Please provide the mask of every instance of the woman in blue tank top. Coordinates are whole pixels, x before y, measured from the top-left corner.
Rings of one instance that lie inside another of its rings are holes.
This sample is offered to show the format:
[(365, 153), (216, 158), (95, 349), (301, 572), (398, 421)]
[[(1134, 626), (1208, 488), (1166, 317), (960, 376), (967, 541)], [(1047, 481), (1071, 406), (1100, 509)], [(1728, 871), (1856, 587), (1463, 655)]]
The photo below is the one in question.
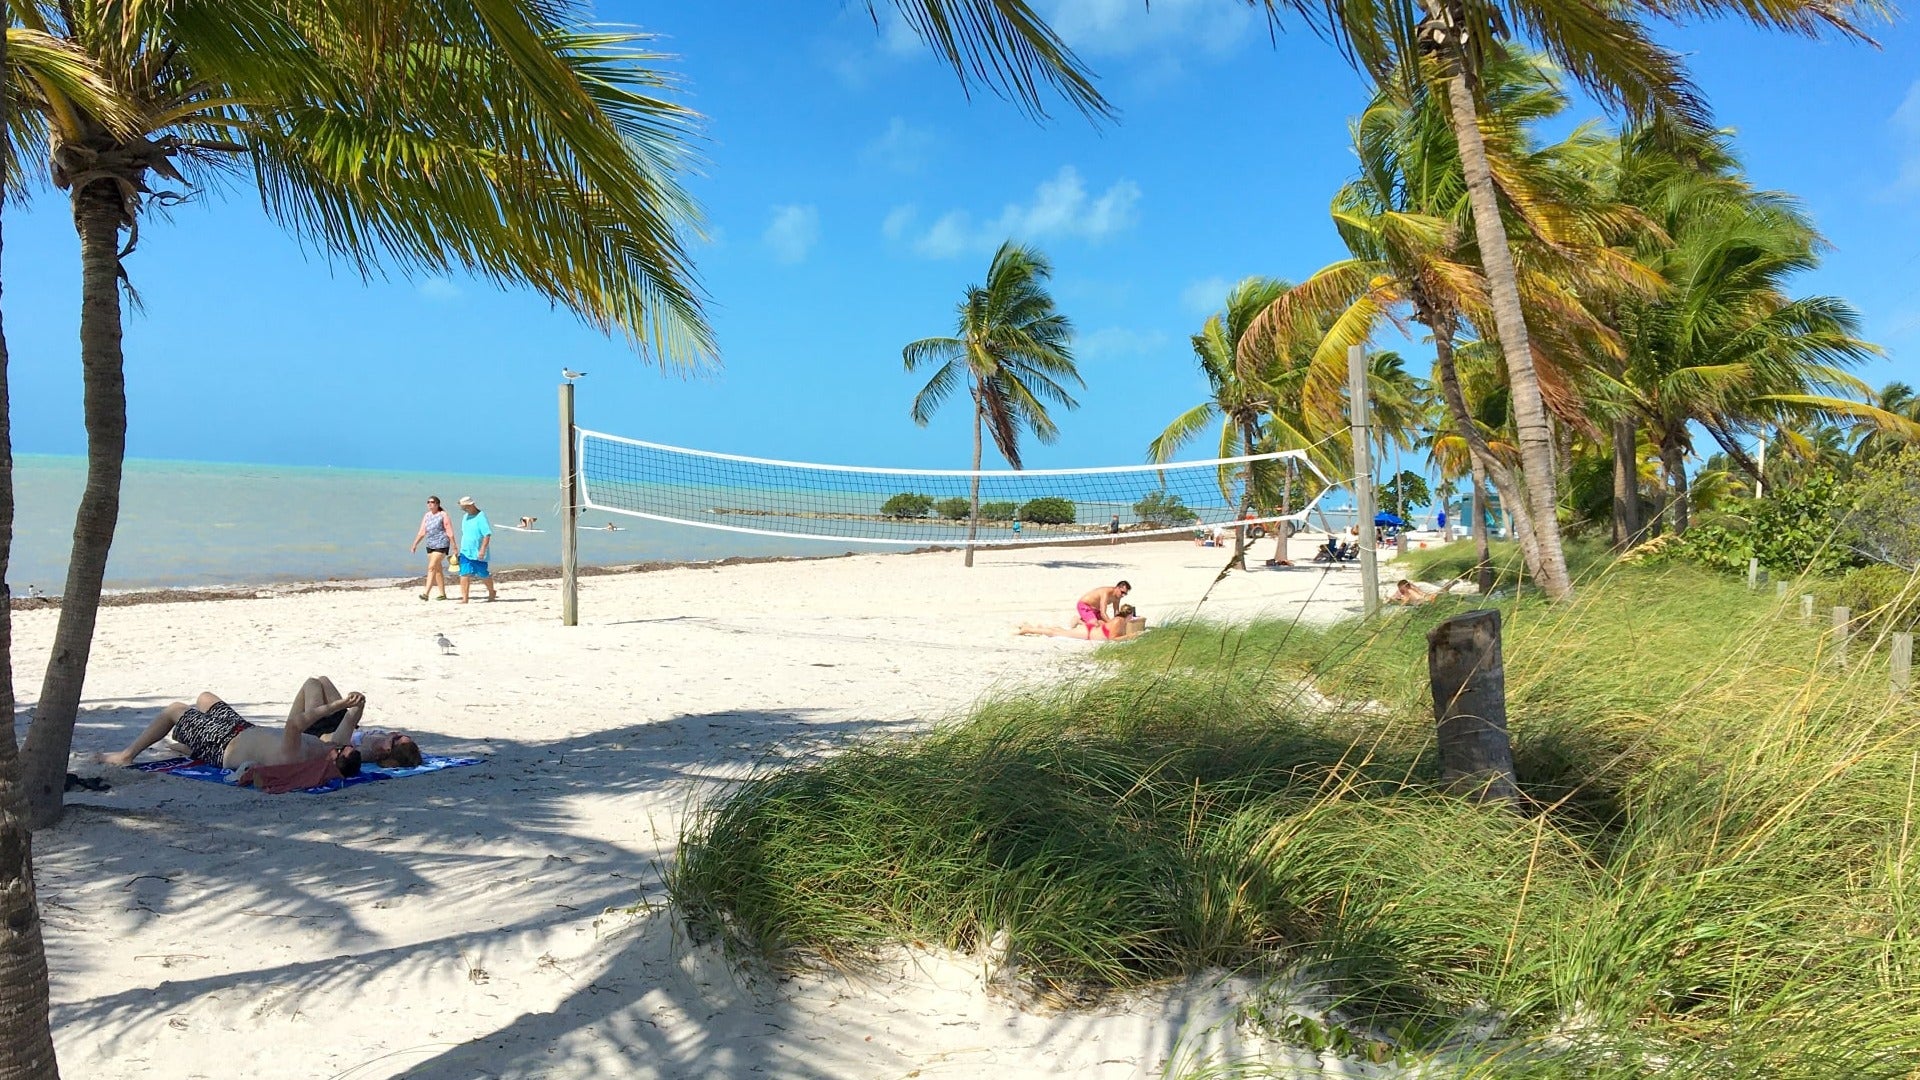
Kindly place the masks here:
[(416, 553), (424, 540), (429, 556), (425, 590), (420, 595), (420, 599), (428, 601), (430, 592), (436, 587), (440, 590), (437, 599), (447, 600), (445, 573), (447, 560), (451, 546), (452, 523), (437, 496), (428, 496), (426, 510), (410, 550)]

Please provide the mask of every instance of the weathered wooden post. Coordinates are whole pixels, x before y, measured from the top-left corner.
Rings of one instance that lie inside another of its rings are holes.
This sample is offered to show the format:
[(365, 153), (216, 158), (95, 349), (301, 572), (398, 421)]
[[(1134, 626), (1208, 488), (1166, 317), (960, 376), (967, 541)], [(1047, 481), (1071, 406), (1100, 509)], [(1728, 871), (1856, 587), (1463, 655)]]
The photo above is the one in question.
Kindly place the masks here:
[(1813, 617), (1815, 598), (1814, 594), (1801, 594), (1801, 622), (1805, 625), (1810, 625)]
[(1758, 590), (1760, 575), (1760, 563), (1758, 557), (1752, 557), (1749, 561), (1747, 576), (1748, 589), (1753, 590)]
[(1836, 662), (1843, 667), (1847, 664), (1850, 633), (1850, 608), (1837, 606), (1832, 609), (1832, 625), (1835, 642), (1834, 653)]
[(1775, 581), (1776, 591), (1776, 597), (1783, 598), (1787, 595), (1788, 589), (1788, 582), (1784, 580)]
[(1911, 671), (1913, 647), (1913, 632), (1901, 632), (1891, 635), (1891, 685), (1893, 693), (1901, 696), (1911, 689)]
[(1483, 610), (1448, 618), (1429, 632), (1429, 665), (1443, 785), (1456, 792), (1473, 794), (1483, 801), (1518, 799), (1506, 716), (1500, 618), (1497, 610)]

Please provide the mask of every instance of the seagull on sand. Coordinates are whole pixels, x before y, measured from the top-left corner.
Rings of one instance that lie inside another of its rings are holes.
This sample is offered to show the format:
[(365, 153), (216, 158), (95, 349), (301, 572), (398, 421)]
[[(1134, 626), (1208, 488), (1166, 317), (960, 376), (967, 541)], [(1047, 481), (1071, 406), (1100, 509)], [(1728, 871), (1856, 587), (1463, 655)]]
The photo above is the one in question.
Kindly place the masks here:
[(454, 648), (453, 643), (442, 633), (436, 633), (434, 637), (434, 641), (441, 649), (443, 655), (452, 653)]
[(562, 372), (564, 378), (570, 382), (579, 378), (584, 377), (589, 373), (581, 371), (575, 371), (570, 368), (563, 367)]

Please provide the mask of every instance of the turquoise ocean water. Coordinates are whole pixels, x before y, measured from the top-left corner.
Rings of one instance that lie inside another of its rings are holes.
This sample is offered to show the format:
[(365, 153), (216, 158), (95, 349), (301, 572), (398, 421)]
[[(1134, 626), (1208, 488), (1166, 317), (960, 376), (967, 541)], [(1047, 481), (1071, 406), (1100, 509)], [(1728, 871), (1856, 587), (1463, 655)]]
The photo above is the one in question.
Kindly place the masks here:
[[(411, 576), (424, 573), (425, 556), (407, 553), (429, 494), (439, 495), (458, 521), (457, 498), (471, 494), (496, 526), (534, 515), (541, 534), (495, 530), (492, 564), (497, 568), (553, 566), (559, 563), (558, 479), (130, 459), (126, 465), (121, 514), (105, 583), (109, 589), (227, 585)], [(8, 579), (17, 597), (33, 586), (46, 593), (60, 593), (64, 581), (74, 515), (84, 481), (84, 458), (22, 454), (15, 459), (16, 527)], [(580, 557), (582, 564), (615, 564), (654, 560), (693, 561), (737, 556), (837, 554), (866, 546), (792, 540), (677, 526), (621, 516), (619, 533), (598, 530), (611, 516), (591, 511), (581, 520)]]

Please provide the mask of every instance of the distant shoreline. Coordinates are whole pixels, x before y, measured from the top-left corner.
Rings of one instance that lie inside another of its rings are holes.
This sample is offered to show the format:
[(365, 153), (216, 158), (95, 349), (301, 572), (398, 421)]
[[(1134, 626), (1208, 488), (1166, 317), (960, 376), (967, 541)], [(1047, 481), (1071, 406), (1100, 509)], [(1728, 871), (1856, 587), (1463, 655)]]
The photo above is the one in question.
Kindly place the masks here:
[[(316, 593), (365, 591), (386, 588), (423, 588), (425, 575), (221, 585), (138, 588), (105, 591), (101, 598), (101, 607), (127, 607), (157, 604), (266, 599)], [(918, 548), (808, 555), (733, 556), (706, 560), (650, 560), (633, 563), (578, 566), (577, 575), (582, 578), (646, 573), (685, 568), (712, 568), (754, 564), (832, 560), (872, 554), (917, 554), (963, 550), (963, 543), (926, 545)], [(1179, 536), (1166, 534), (1130, 535), (1124, 533), (1061, 541), (984, 545), (976, 549), (984, 551), (1107, 546), (1114, 543), (1188, 542)], [(492, 574), (495, 581), (506, 582), (553, 580), (561, 576), (558, 564), (505, 569)], [(59, 609), (60, 596), (11, 597), (10, 609), (15, 612)]]
[[(425, 582), (424, 574), (410, 577), (387, 577), (298, 582), (167, 587), (105, 591), (101, 598), (101, 607), (126, 607), (156, 604), (265, 599), (316, 593), (365, 591), (386, 588), (421, 588)], [(797, 562), (850, 557), (854, 552), (825, 555), (779, 556), (734, 556), (711, 560), (655, 560), (629, 564), (580, 565), (576, 572), (580, 578), (645, 573), (682, 568), (704, 568), (778, 562)], [(495, 581), (512, 582), (559, 579), (559, 565), (505, 569), (491, 575)], [(10, 607), (13, 612), (58, 609), (61, 605), (61, 596), (12, 597)]]

